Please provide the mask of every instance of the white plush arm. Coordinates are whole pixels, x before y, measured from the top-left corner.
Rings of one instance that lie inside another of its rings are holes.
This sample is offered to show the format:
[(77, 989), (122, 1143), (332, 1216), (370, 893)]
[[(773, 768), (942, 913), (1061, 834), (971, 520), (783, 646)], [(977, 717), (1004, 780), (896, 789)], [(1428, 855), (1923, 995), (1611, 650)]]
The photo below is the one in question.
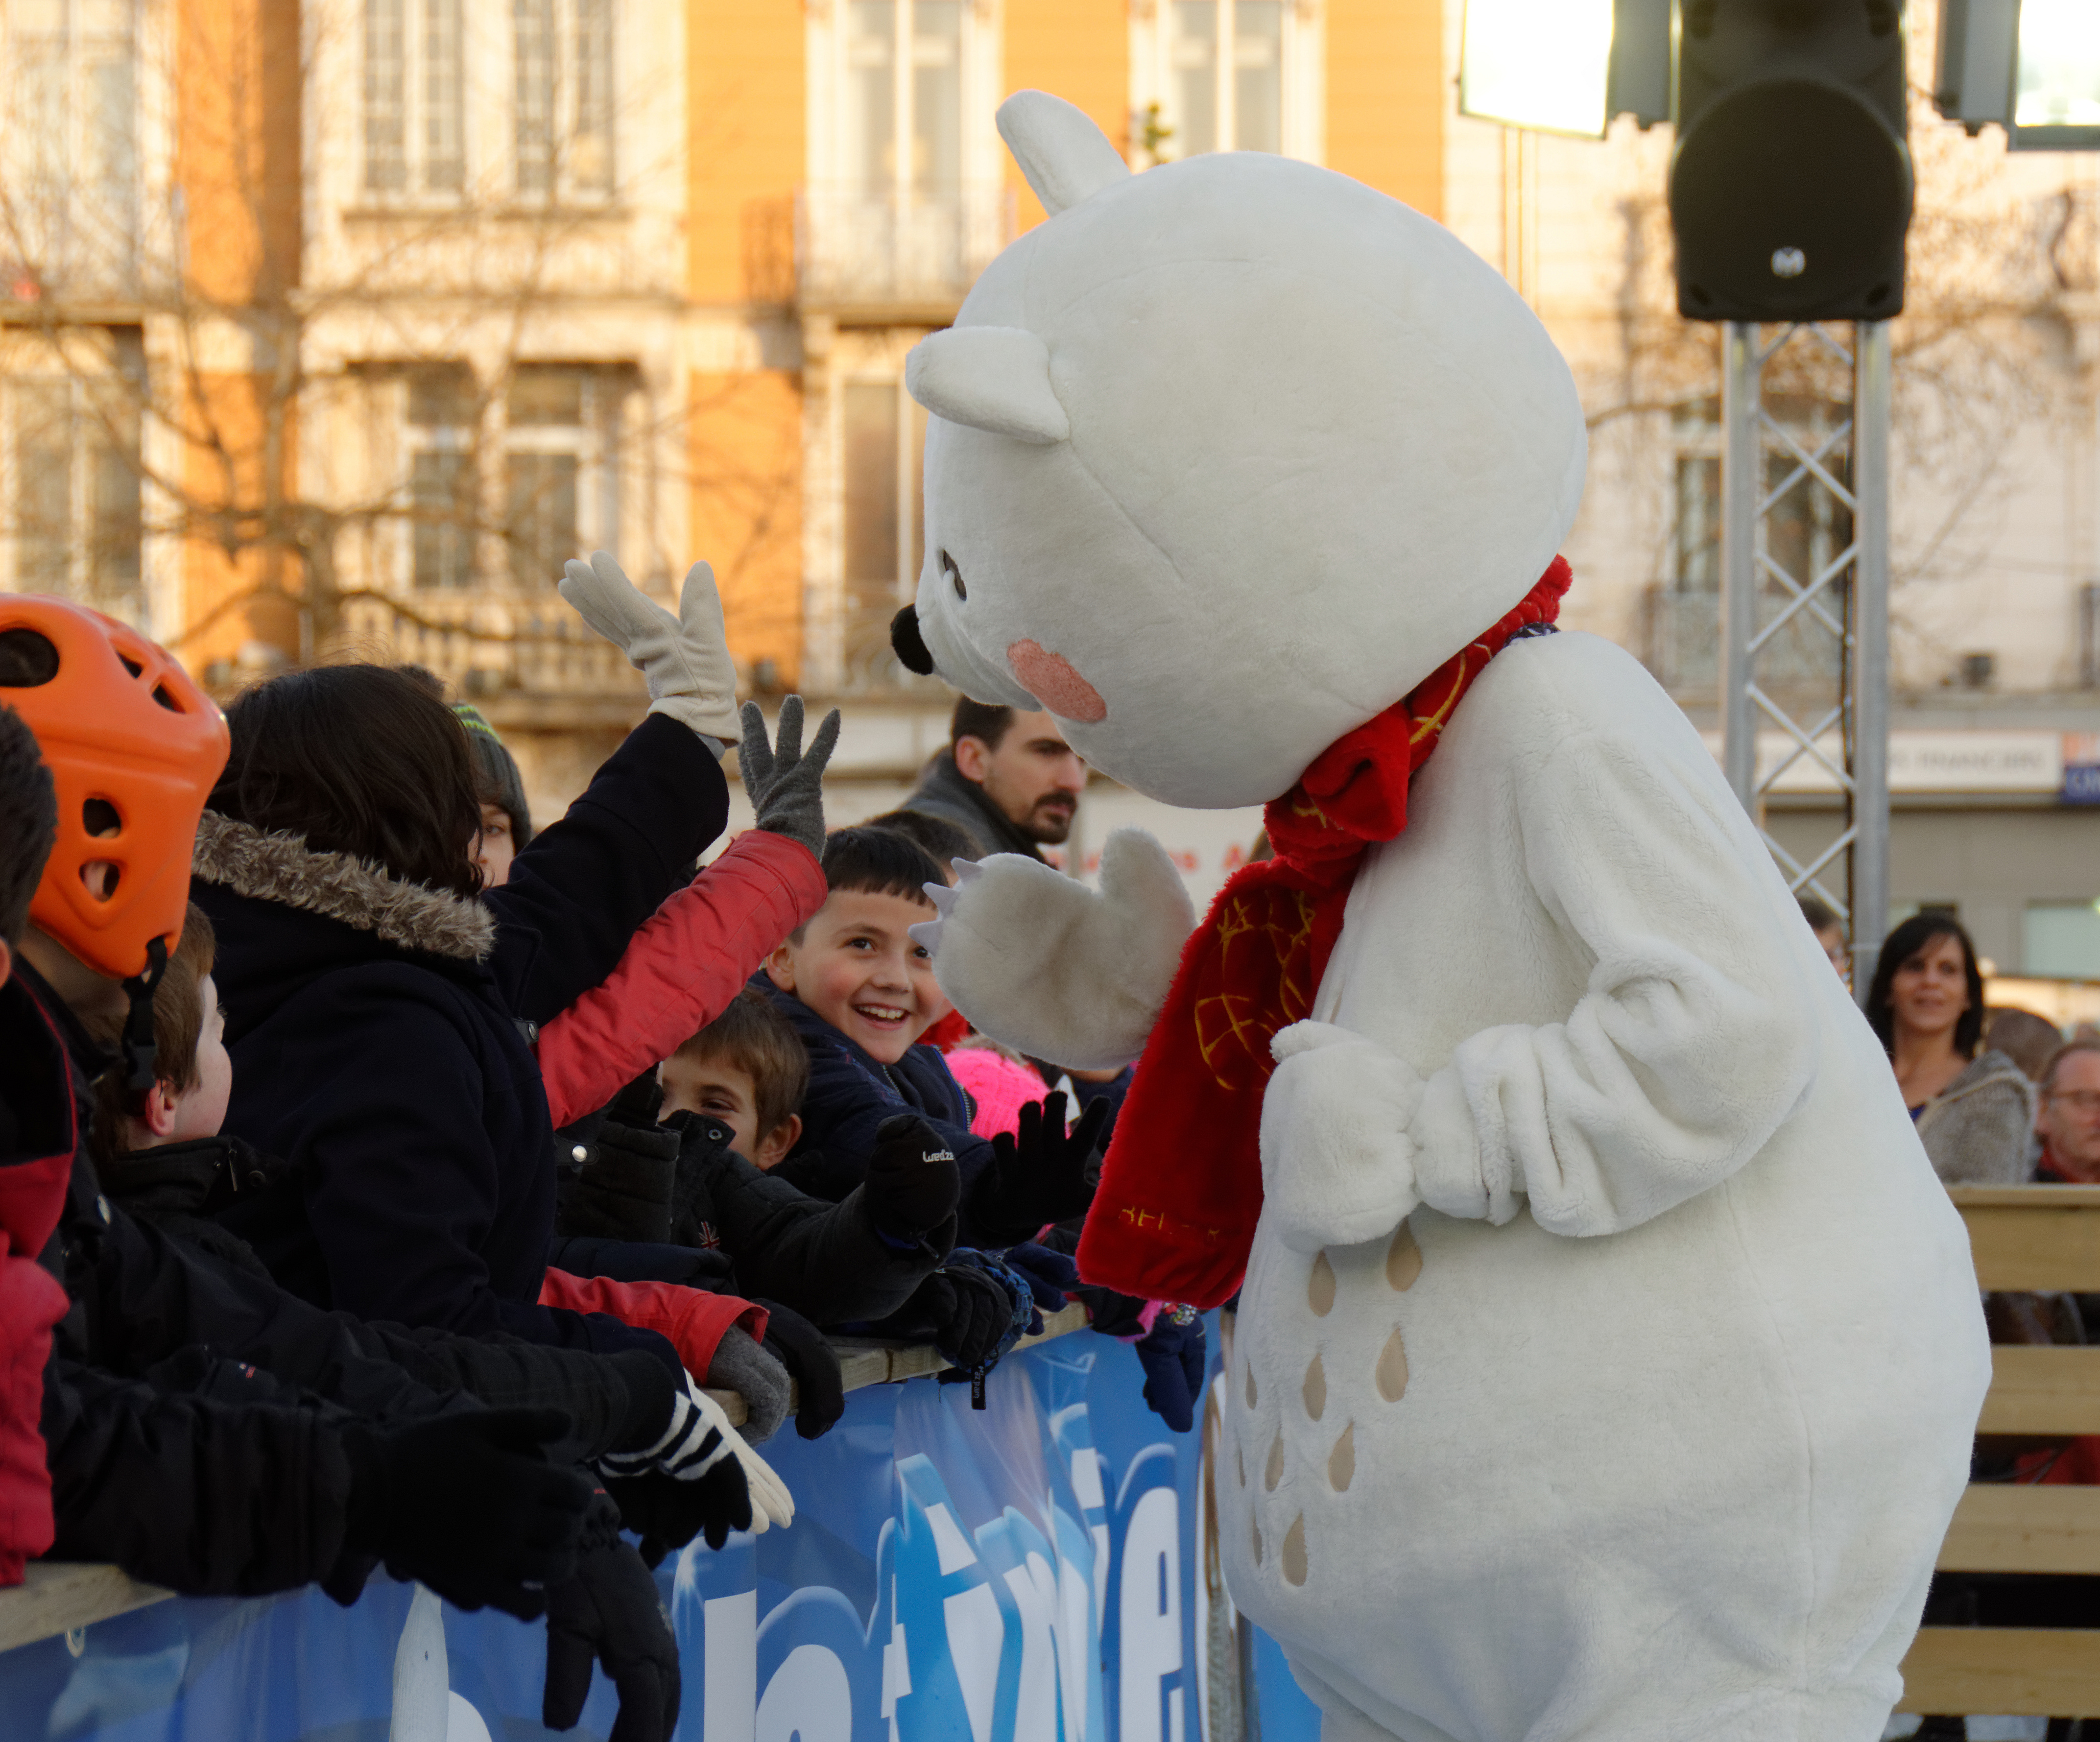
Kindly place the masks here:
[(997, 855), (975, 865), (957, 861), (960, 882), (955, 890), (929, 885), (942, 917), (911, 928), (912, 936), (932, 950), (935, 977), (942, 990), (977, 1030), (1034, 1057), (1078, 1069), (1114, 1069), (1136, 1058), (1163, 1003), (1195, 915), (1178, 871), (1158, 840), (1140, 829), (1112, 832), (1102, 853), (1098, 893), (1046, 866), (1020, 855)]
[(1569, 951), (1590, 964), (1587, 990), (1563, 1022), (1493, 1028), (1468, 1037), (1427, 1083), (1408, 1127), (1415, 1185), (1423, 1202), (1453, 1215), (1507, 1221), (1525, 1198), (1540, 1226), (1568, 1236), (1609, 1233), (1639, 1224), (1725, 1180), (1758, 1151), (1814, 1081), (1820, 1003), (1805, 974), (1789, 900), (1733, 799), (1707, 770), (1672, 763), (1679, 752), (1590, 734), (1566, 741), (1526, 772), (1518, 813), (1528, 875), (1556, 930), (1536, 940), (1541, 952)]

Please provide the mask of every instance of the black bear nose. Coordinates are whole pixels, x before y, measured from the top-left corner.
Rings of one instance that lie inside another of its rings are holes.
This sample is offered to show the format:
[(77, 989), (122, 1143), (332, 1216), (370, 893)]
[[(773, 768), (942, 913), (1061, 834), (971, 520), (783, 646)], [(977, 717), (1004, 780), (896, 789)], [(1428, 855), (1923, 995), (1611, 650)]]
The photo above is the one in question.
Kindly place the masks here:
[(915, 606), (907, 605), (894, 615), (890, 626), (890, 644), (898, 659), (909, 672), (923, 676), (934, 675), (935, 664), (920, 635)]

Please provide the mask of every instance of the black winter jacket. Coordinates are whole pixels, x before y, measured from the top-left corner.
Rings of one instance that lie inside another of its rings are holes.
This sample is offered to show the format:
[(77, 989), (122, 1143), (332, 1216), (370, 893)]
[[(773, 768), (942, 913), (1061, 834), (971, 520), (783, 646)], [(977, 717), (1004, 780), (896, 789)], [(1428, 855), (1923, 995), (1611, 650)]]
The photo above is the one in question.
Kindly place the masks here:
[(726, 818), (726, 788), (714, 756), (681, 724), (652, 715), (633, 732), (567, 814), (517, 858), (509, 884), (475, 902), (395, 879), (361, 862), (206, 813), (198, 838), (192, 896), (213, 919), (219, 942), (215, 971), (236, 1074), (227, 1127), (298, 1171), (307, 1215), (293, 1235), (257, 1248), (275, 1277), (307, 1299), (373, 1317), (482, 1335), (501, 1328), (538, 1342), (602, 1348), (647, 1346), (674, 1361), (668, 1343), (610, 1320), (538, 1306), (554, 1212), (553, 1130), (527, 1034), (607, 975), (638, 928), (685, 876)]
[[(733, 1149), (730, 1128), (703, 1115), (676, 1121), (682, 1139), (672, 1177), (666, 1180), (672, 1243), (723, 1254), (731, 1266), (730, 1290), (744, 1299), (777, 1303), (820, 1325), (879, 1319), (897, 1310), (945, 1259), (955, 1245), (957, 1219), (953, 1215), (915, 1241), (894, 1241), (877, 1228), (865, 1187), (855, 1186), (837, 1203), (812, 1196), (776, 1172), (767, 1173)], [(607, 1233), (647, 1231), (616, 1228), (620, 1216), (638, 1212), (630, 1193), (594, 1194), (590, 1188), (597, 1146), (586, 1140), (586, 1154), (571, 1189), (576, 1212)], [(585, 1136), (582, 1121), (568, 1133)]]
[[(46, 1373), (42, 1420), (57, 1529), (51, 1559), (113, 1561), (133, 1576), (192, 1594), (256, 1594), (293, 1587), (340, 1572), (351, 1479), (342, 1432), (353, 1422), (403, 1422), (448, 1409), (524, 1403), (565, 1409), (572, 1428), (555, 1456), (589, 1459), (626, 1442), (653, 1368), (509, 1343), (500, 1346), (369, 1324), (315, 1309), (268, 1281), (238, 1272), (134, 1219), (107, 1199), (84, 1145), (77, 1146), (61, 1223), (40, 1259), (71, 1299)], [(63, 1047), (77, 1131), (86, 1129), (88, 1075), (109, 1061), (47, 986), (17, 959), (13, 981), (0, 988), (0, 1046), (11, 1050), (56, 1037)]]

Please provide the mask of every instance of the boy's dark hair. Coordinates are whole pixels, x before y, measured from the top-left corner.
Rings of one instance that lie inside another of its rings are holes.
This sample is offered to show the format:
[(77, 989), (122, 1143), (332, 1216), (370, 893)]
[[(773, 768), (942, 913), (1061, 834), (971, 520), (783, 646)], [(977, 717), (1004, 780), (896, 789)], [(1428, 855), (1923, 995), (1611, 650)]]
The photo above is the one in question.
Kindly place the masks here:
[(480, 825), (480, 807), (465, 729), (446, 705), (416, 680), (383, 665), (352, 664), (288, 673), (243, 692), (228, 710), (232, 755), (209, 802), (213, 811), (260, 829), (301, 836), (311, 849), (339, 851), (374, 863), (396, 877), (469, 897), (479, 893), (480, 875), (469, 853)]
[(1016, 711), (1009, 706), (982, 703), (964, 697), (959, 699), (951, 718), (951, 749), (964, 737), (974, 737), (985, 743), (988, 748), (995, 751), (1014, 724)]
[(867, 819), (856, 827), (881, 829), (903, 836), (916, 843), (937, 861), (944, 874), (949, 871), (955, 858), (973, 859), (980, 850), (966, 831), (956, 824), (927, 814), (902, 809)]
[(57, 810), (54, 783), (32, 730), (12, 709), (0, 704), (0, 938), (11, 949), (19, 944), (28, 922), (30, 905), (55, 841)]
[(474, 765), (479, 802), (501, 809), (510, 820), (514, 848), (521, 851), (532, 839), (532, 825), (521, 772), (515, 761), (492, 727), (471, 703), (457, 703), (451, 709), (466, 728), (470, 749)]
[(719, 1017), (677, 1049), (677, 1054), (698, 1061), (717, 1061), (744, 1072), (752, 1079), (757, 1126), (753, 1141), (770, 1135), (789, 1116), (798, 1112), (808, 1086), (809, 1061), (805, 1047), (791, 1025), (762, 994), (747, 986)]
[(1890, 996), (1895, 973), (1940, 937), (1952, 937), (1958, 943), (1963, 956), (1969, 1003), (1957, 1022), (1953, 1044), (1959, 1056), (1971, 1060), (1976, 1056), (1987, 1015), (1982, 977), (1973, 943), (1958, 920), (1948, 911), (1928, 909), (1903, 921), (1890, 933), (1882, 945), (1864, 1009), (1874, 1031), (1893, 1058), (1894, 1017)]
[[(193, 902), (188, 906), (180, 938), (154, 989), (152, 997), (156, 1077), (179, 1093), (196, 1086), (200, 1080), (196, 1056), (206, 1015), (201, 983), (214, 969), (216, 935), (208, 917)], [(106, 1070), (95, 1083), (91, 1128), (92, 1149), (99, 1160), (126, 1154), (125, 1120), (138, 1109), (139, 1097), (126, 1088), (123, 1068)], [(99, 1039), (114, 1047), (121, 1040), (123, 1022), (104, 1019), (90, 1022)]]
[(914, 840), (886, 828), (861, 825), (833, 831), (827, 838), (821, 862), (830, 893), (859, 893), (893, 895), (931, 907), (924, 884), (945, 883), (946, 880), (932, 856)]

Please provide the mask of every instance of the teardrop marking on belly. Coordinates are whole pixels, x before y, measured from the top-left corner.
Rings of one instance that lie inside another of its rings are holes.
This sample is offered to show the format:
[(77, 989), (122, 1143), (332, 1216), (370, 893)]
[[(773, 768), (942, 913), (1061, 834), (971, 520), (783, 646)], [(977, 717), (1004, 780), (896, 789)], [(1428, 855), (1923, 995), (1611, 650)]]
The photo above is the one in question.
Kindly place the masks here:
[(1308, 1570), (1305, 1541), (1304, 1519), (1300, 1513), (1286, 1533), (1282, 1546), (1282, 1560), (1283, 1577), (1293, 1586), (1303, 1586), (1307, 1580)]
[(1283, 1472), (1285, 1457), (1284, 1444), (1279, 1431), (1273, 1442), (1264, 1471), (1264, 1485), (1268, 1491), (1273, 1492), (1278, 1484)]
[(1312, 1268), (1308, 1285), (1308, 1303), (1315, 1316), (1324, 1317), (1331, 1312), (1336, 1299), (1337, 1282), (1335, 1270), (1324, 1249), (1317, 1255)]
[(1401, 1332), (1396, 1326), (1388, 1339), (1375, 1364), (1374, 1380), (1380, 1396), (1388, 1402), (1398, 1402), (1405, 1391), (1410, 1374)]
[(1386, 1259), (1385, 1272), (1389, 1286), (1397, 1291), (1407, 1290), (1421, 1274), (1423, 1257), (1408, 1221), (1403, 1220), (1393, 1236)]
[(1322, 1361), (1316, 1352), (1308, 1365), (1303, 1386), (1303, 1399), (1308, 1415), (1315, 1422), (1321, 1418), (1326, 1399), (1326, 1384)]
[(1344, 1429), (1330, 1455), (1327, 1468), (1330, 1486), (1338, 1493), (1348, 1491), (1353, 1477), (1355, 1458), (1353, 1443), (1353, 1423), (1350, 1422)]
[(1234, 1449), (1237, 1470), (1238, 1486), (1243, 1490), (1246, 1485), (1243, 1449), (1236, 1441)]
[(1264, 1543), (1258, 1521), (1251, 1512), (1250, 1518), (1253, 1555), (1257, 1567), (1263, 1563), (1264, 1556)]
[(1246, 1371), (1246, 1400), (1247, 1407), (1252, 1409), (1257, 1405), (1257, 1387), (1251, 1359)]

